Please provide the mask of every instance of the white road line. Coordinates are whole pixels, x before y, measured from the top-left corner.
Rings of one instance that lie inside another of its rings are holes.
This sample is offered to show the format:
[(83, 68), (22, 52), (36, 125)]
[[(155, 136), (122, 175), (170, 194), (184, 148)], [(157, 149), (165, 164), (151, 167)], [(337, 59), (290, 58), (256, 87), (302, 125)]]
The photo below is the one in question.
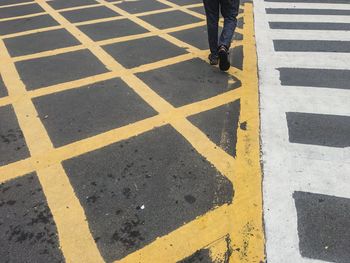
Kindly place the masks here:
[(320, 30), (281, 30), (275, 29), (270, 31), (270, 37), (273, 39), (288, 39), (309, 40), (323, 40), (344, 41), (350, 41), (350, 31), (342, 31)]
[[(280, 102), (279, 109), (282, 113), (289, 112), (302, 112), (318, 114), (324, 114), (348, 116), (350, 117), (350, 106), (348, 106), (350, 99), (350, 90), (340, 90), (328, 88), (282, 86), (279, 85), (275, 87), (270, 86), (274, 91), (273, 95), (270, 93), (264, 94), (264, 99), (268, 101), (272, 100), (274, 97), (278, 97)], [(331, 97), (331, 103), (329, 102)], [(285, 118), (285, 113), (283, 117)]]
[(328, 23), (350, 23), (350, 16), (342, 16), (322, 15), (292, 15), (286, 14), (268, 14), (267, 17), (268, 17), (268, 21), (273, 22), (309, 22)]
[(312, 9), (325, 9), (346, 10), (350, 10), (350, 4), (333, 4), (313, 3), (293, 3), (275, 2), (264, 2), (262, 8), (293, 8)]
[(321, 52), (276, 52), (274, 56), (276, 60), (274, 64), (276, 68), (282, 67), (305, 68), (343, 69), (350, 69), (350, 53)]

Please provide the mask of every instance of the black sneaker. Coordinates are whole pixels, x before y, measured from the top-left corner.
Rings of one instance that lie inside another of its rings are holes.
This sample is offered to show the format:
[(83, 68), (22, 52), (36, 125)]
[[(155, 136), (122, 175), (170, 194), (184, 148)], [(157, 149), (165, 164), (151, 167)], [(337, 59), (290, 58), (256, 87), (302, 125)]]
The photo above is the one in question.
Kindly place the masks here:
[(219, 66), (220, 70), (225, 71), (227, 71), (230, 67), (229, 56), (228, 49), (223, 45), (221, 46), (220, 46), (218, 51), (219, 57), (220, 63), (219, 61)]
[(210, 65), (218, 65), (219, 61), (219, 59), (218, 55), (215, 55), (211, 53), (210, 55), (209, 53), (208, 60), (209, 58)]

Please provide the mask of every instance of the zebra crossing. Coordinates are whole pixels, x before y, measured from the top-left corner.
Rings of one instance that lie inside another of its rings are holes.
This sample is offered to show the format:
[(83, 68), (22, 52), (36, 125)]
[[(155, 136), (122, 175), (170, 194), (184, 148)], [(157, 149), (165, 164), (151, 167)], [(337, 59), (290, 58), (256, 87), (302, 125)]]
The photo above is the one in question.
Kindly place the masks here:
[(350, 2), (346, 0), (256, 0), (255, 5), (255, 20), (259, 73), (261, 121), (262, 154), (264, 175), (263, 188), (267, 262), (337, 262), (346, 263), (350, 262), (350, 64)]

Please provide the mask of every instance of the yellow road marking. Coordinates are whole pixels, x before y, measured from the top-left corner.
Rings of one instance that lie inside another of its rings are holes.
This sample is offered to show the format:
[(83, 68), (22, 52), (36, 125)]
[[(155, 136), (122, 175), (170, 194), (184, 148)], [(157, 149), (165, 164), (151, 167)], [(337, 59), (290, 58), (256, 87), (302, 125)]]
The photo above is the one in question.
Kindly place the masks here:
[[(147, 37), (156, 36), (175, 32), (202, 26), (206, 23), (205, 22), (201, 22), (175, 27), (167, 29), (144, 33), (121, 37), (118, 37), (105, 40), (97, 41), (95, 43), (100, 46), (104, 46), (106, 45), (129, 41)], [(61, 54), (68, 52), (78, 51), (89, 47), (82, 44), (81, 45), (77, 45), (69, 47), (60, 48), (47, 51), (40, 52), (15, 57), (11, 57), (14, 62), (23, 61), (31, 59), (40, 58)], [(81, 23), (75, 23), (74, 25), (78, 26)]]
[(119, 20), (125, 20), (125, 18), (121, 16), (113, 16), (115, 17), (110, 17), (97, 19), (91, 20), (80, 22), (74, 23), (74, 25), (79, 26), (95, 24), (101, 23), (114, 21)]
[(14, 33), (7, 34), (3, 35), (0, 35), (0, 39), (4, 39), (11, 38), (28, 35), (32, 34), (37, 33), (43, 32), (50, 31), (58, 29), (62, 29), (62, 26), (52, 26), (48, 27), (42, 28), (30, 30)]
[(227, 262), (231, 253), (229, 245), (229, 236), (227, 235), (214, 242), (207, 247), (205, 248), (209, 250), (209, 254), (210, 258), (213, 263), (218, 263)]
[(0, 182), (2, 183), (13, 179), (30, 173), (35, 171), (35, 165), (33, 165), (33, 161), (31, 157), (26, 159), (22, 160), (6, 165), (0, 167)]
[(233, 211), (232, 224), (234, 227), (231, 233), (232, 242), (235, 247), (240, 249), (237, 253), (233, 253), (230, 262), (254, 262), (259, 263), (265, 261), (264, 250), (265, 243), (262, 216), (262, 175), (260, 163), (260, 150), (259, 133), (260, 129), (259, 114), (258, 79), (256, 50), (254, 37), (253, 4), (246, 3), (244, 8), (245, 16), (245, 32), (243, 42), (244, 51), (243, 72), (247, 73), (241, 78), (244, 95), (241, 98), (241, 106), (240, 123), (247, 122), (247, 130), (238, 129), (237, 136), (238, 139), (236, 148), (237, 150), (237, 165), (234, 173), (235, 191), (235, 197), (233, 203)]
[(73, 46), (62, 48), (45, 51), (31, 54), (14, 57), (12, 58), (12, 62), (16, 62), (34, 59), (57, 55), (62, 54), (69, 52), (77, 51), (87, 48), (83, 45), (77, 45)]
[(83, 154), (126, 139), (167, 124), (172, 120), (176, 120), (181, 119), (221, 106), (238, 99), (242, 96), (241, 88), (229, 91), (213, 97), (197, 102), (183, 106), (179, 108), (175, 108), (166, 113), (161, 114), (118, 128), (84, 139), (72, 143), (58, 148), (55, 148), (45, 152), (43, 156), (35, 156), (15, 163), (0, 167), (0, 183), (4, 182), (35, 170), (35, 167), (43, 168)]
[[(47, 4), (41, 0), (38, 2), (50, 15), (94, 53), (97, 58), (113, 71), (68, 83), (61, 84), (31, 92), (26, 92), (2, 41), (0, 49), (6, 52), (1, 58), (3, 62), (1, 70), (6, 85), (12, 87), (9, 98), (14, 107), (31, 153), (33, 157), (0, 168), (5, 174), (6, 180), (23, 174), (11, 174), (10, 169), (19, 166), (23, 172), (34, 168), (37, 172), (57, 224), (62, 250), (67, 262), (74, 262), (78, 259), (87, 262), (97, 262), (102, 260), (85, 222), (77, 229), (72, 229), (63, 214), (68, 212), (68, 218), (75, 217), (73, 223), (81, 222), (85, 216), (63, 169), (60, 161), (97, 149), (123, 139), (169, 123), (183, 135), (195, 148), (200, 153), (234, 184), (236, 194), (232, 205), (225, 205), (213, 210), (180, 228), (158, 239), (144, 248), (126, 257), (122, 262), (139, 262), (134, 260), (145, 262), (163, 262), (164, 258), (174, 262), (190, 255), (197, 250), (206, 247), (216, 240), (228, 235), (232, 240), (233, 249), (240, 248), (239, 253), (235, 252), (231, 258), (231, 262), (258, 262), (264, 258), (264, 240), (262, 228), (261, 175), (259, 160), (259, 126), (257, 78), (251, 4), (245, 4), (246, 16), (250, 16), (246, 22), (243, 39), (245, 58), (243, 72), (233, 68), (230, 72), (242, 81), (242, 88), (212, 98), (176, 109), (134, 75), (141, 70), (147, 70), (186, 60), (196, 56), (206, 60), (204, 53), (194, 47), (163, 32), (160, 36), (170, 42), (181, 47), (186, 47), (192, 53), (141, 66), (132, 70), (127, 70), (106, 53), (98, 43), (94, 42)], [(58, 148), (54, 149), (39, 119), (30, 98), (36, 95), (59, 91), (62, 87), (67, 89), (73, 86), (80, 87), (84, 83), (91, 83), (114, 76), (121, 76), (124, 81), (150, 105), (160, 113), (159, 115)], [(186, 116), (207, 110), (241, 98), (241, 122), (248, 121), (247, 131), (238, 130), (237, 159), (235, 159), (209, 140), (205, 134), (187, 120)], [(100, 4), (106, 6), (154, 33), (160, 34), (161, 30), (103, 0), (97, 0)], [(212, 256), (222, 253), (222, 245), (210, 247)], [(65, 211), (63, 206), (69, 202), (74, 211)], [(65, 200), (59, 195), (62, 191), (67, 194)], [(20, 85), (21, 89), (14, 89), (15, 85)], [(43, 140), (34, 137), (38, 133)], [(30, 114), (24, 118), (24, 111)], [(61, 185), (55, 186), (58, 181)], [(198, 235), (201, 238), (192, 238)], [(80, 257), (85, 253), (86, 257)]]
[(101, 7), (102, 5), (98, 3), (98, 4), (83, 5), (81, 6), (70, 7), (58, 9), (56, 11), (60, 12), (61, 13), (65, 12), (70, 11), (82, 10), (96, 7)]
[[(143, 65), (129, 70), (126, 69), (104, 73), (68, 82), (63, 83), (28, 91), (26, 95), (32, 98), (38, 97), (51, 94), (56, 92), (60, 92), (68, 90), (77, 88), (102, 81), (131, 74), (134, 74), (147, 71), (157, 69), (166, 66), (168, 66), (194, 58), (200, 58), (204, 60), (207, 58), (206, 51), (200, 51), (198, 52), (194, 52), (176, 57), (172, 59), (165, 59), (160, 62), (156, 62), (148, 64)], [(8, 96), (0, 99), (0, 106), (4, 106), (10, 104), (15, 101), (19, 100), (24, 96), (14, 96), (10, 97)], [(240, 77), (242, 71), (233, 67), (230, 71), (231, 74)]]
[[(42, 187), (57, 227), (61, 248), (66, 258), (66, 262), (78, 262), (82, 260), (85, 262), (103, 262), (98, 250), (89, 230), (85, 217), (84, 212), (69, 183), (67, 176), (60, 163), (43, 169), (35, 169)], [(12, 104), (18, 120), (19, 125), (22, 131), (30, 152), (31, 156), (42, 155), (51, 150), (53, 146), (39, 118), (32, 101), (24, 96), (24, 98), (15, 102)], [(0, 70), (4, 83), (8, 90), (9, 96), (21, 96), (27, 92), (13, 63), (0, 63)], [(2, 40), (0, 43), (0, 61), (10, 61), (10, 56)]]
[(30, 18), (43, 15), (47, 14), (44, 12), (39, 12), (37, 13), (31, 14), (19, 16), (10, 17), (6, 18), (1, 18), (0, 21), (1, 22), (11, 21), (25, 18)]
[(209, 212), (202, 216), (197, 218), (189, 223), (182, 226), (169, 234), (159, 238), (155, 241), (142, 249), (130, 254), (121, 260), (114, 262), (127, 263), (133, 263), (140, 262), (144, 263), (177, 262), (191, 255), (196, 250), (207, 246), (214, 241), (226, 235), (231, 227), (231, 222), (221, 220), (229, 215), (228, 206), (224, 205)]
[(22, 6), (36, 3), (33, 1), (29, 1), (31, 2), (18, 3), (14, 4), (2, 5), (1, 4), (0, 9), (4, 8), (13, 7)]

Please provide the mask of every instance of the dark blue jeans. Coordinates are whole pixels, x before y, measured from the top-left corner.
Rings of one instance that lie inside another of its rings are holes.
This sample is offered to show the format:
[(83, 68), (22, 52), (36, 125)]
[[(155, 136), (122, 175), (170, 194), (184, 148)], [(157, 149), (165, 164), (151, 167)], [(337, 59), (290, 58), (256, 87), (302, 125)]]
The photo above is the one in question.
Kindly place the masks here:
[[(218, 53), (218, 46), (224, 45), (228, 48), (230, 47), (231, 43), (237, 23), (237, 17), (239, 10), (239, 0), (203, 0), (204, 5), (207, 19), (207, 25), (209, 45), (211, 53), (215, 55)], [(219, 13), (221, 8), (221, 13), (224, 19), (224, 26), (221, 34), (218, 40), (218, 31)]]

